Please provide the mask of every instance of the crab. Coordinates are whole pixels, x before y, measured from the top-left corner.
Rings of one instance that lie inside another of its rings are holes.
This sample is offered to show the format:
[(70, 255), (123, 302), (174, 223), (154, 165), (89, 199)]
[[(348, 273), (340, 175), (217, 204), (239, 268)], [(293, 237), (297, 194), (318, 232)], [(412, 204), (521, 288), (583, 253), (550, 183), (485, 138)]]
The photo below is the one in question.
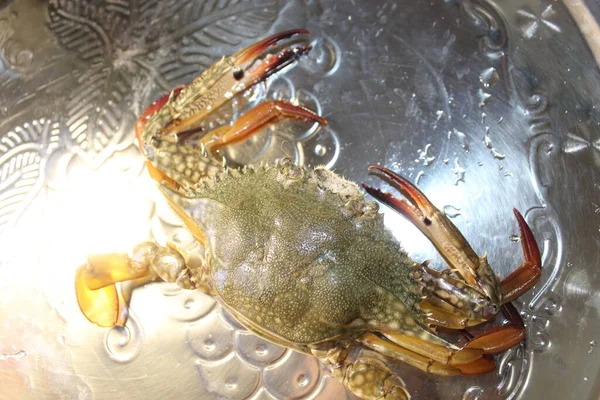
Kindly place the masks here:
[[(141, 243), (129, 254), (93, 254), (76, 272), (75, 288), (80, 309), (90, 321), (102, 327), (123, 326), (126, 321), (132, 288), (156, 280), (176, 283), (183, 289), (200, 290), (216, 298), (237, 321), (257, 335), (279, 345), (317, 357), (352, 392), (365, 400), (411, 398), (400, 376), (389, 367), (390, 359), (400, 360), (429, 373), (450, 376), (484, 374), (496, 368), (493, 356), (521, 342), (525, 336), (524, 324), (511, 302), (532, 287), (541, 275), (541, 257), (534, 235), (519, 211), (514, 211), (520, 230), (525, 262), (501, 281), (489, 266), (486, 256), (479, 257), (452, 222), (410, 181), (383, 167), (372, 164), (369, 169), (401, 193), (405, 199), (366, 185), (359, 186), (322, 167), (302, 167), (285, 158), (270, 166), (226, 166), (224, 150), (233, 143), (244, 141), (270, 124), (289, 119), (304, 123), (325, 125), (327, 121), (310, 110), (284, 101), (265, 101), (232, 123), (208, 131), (203, 121), (232, 98), (283, 69), (310, 50), (310, 46), (290, 44), (275, 54), (267, 50), (292, 36), (309, 34), (300, 28), (278, 33), (217, 62), (185, 87), (179, 87), (150, 105), (136, 123), (136, 133), (148, 170), (176, 214), (204, 250), (203, 258), (194, 257), (172, 244)], [(425, 263), (414, 262), (384, 225), (378, 202), (402, 214), (423, 232), (451, 267), (445, 271), (434, 270)], [(507, 318), (506, 324), (487, 327), (477, 337), (469, 333), (469, 328), (486, 322), (500, 312)]]

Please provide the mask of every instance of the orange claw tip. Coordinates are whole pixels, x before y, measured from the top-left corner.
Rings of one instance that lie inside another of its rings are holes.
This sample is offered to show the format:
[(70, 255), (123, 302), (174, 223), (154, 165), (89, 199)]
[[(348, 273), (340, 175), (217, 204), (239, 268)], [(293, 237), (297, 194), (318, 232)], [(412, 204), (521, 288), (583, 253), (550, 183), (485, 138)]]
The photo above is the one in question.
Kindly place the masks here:
[(240, 83), (245, 85), (250, 86), (282, 70), (291, 64), (302, 55), (307, 53), (313, 47), (309, 46), (298, 46), (290, 49), (286, 48), (275, 54), (270, 57), (264, 57), (261, 62), (253, 65), (242, 76), (239, 80)]
[(317, 117), (315, 118), (318, 123), (324, 126), (326, 126), (328, 125), (328, 121), (324, 117), (317, 115)]
[(370, 165), (368, 168), (369, 172), (374, 170), (382, 173), (393, 182), (397, 184), (399, 189), (408, 200), (420, 209), (425, 210), (432, 210), (431, 203), (420, 189), (419, 189), (412, 183), (400, 175), (384, 167), (376, 165)]
[(280, 41), (300, 34), (310, 35), (310, 31), (300, 28), (302, 29), (293, 29), (284, 31), (274, 34), (251, 45), (235, 54), (233, 58), (236, 58), (235, 64), (240, 65), (248, 62), (254, 59), (268, 48), (275, 45)]
[(536, 240), (534, 235), (529, 226), (525, 220), (523, 216), (517, 209), (513, 208), (513, 212), (518, 222), (522, 240), (522, 245), (526, 260), (531, 262), (536, 265), (540, 268), (542, 267), (541, 258), (541, 254)]

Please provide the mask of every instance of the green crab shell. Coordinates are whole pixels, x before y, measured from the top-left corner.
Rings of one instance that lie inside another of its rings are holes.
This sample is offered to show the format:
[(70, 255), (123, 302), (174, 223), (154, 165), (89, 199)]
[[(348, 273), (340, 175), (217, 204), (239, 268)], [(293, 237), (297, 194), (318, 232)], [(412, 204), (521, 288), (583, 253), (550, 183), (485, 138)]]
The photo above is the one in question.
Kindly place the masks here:
[(167, 193), (190, 217), (206, 237), (206, 260), (209, 270), (209, 281), (222, 303), (266, 333), (290, 342), (300, 344), (318, 343), (338, 337), (353, 337), (361, 332), (379, 330), (403, 332), (420, 330), (420, 314), (415, 307), (420, 300), (417, 284), (411, 276), (413, 262), (384, 226), (376, 204), (367, 202), (356, 185), (323, 168), (306, 169), (285, 161), (275, 166), (240, 170), (228, 170), (212, 178), (204, 178), (193, 191), (193, 198), (184, 198), (172, 192)]

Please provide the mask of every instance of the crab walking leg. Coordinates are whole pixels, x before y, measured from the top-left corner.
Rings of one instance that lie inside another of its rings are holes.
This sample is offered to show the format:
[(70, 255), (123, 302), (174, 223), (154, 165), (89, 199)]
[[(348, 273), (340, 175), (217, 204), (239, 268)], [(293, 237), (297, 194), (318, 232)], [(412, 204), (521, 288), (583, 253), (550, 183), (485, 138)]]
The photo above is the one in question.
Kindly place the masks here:
[[(397, 359), (424, 371), (424, 372), (447, 376), (464, 375), (474, 375), (487, 373), (495, 369), (495, 363), (493, 359), (483, 355), (483, 352), (476, 349), (459, 350), (452, 355), (447, 354), (449, 350), (441, 346), (420, 341), (415, 337), (413, 341), (408, 338), (402, 338), (402, 335), (396, 335), (395, 340), (399, 341), (402, 345), (391, 341), (373, 333), (365, 333), (358, 340), (369, 348), (392, 358)], [(408, 349), (404, 346), (407, 345), (420, 352), (429, 354), (427, 356)], [(429, 350), (434, 353), (427, 353)]]
[(204, 136), (201, 141), (209, 150), (216, 150), (221, 148), (244, 140), (256, 133), (271, 123), (277, 122), (287, 119), (295, 119), (308, 122), (317, 122), (323, 125), (327, 125), (327, 121), (322, 117), (310, 110), (284, 101), (268, 101), (260, 104), (236, 120), (232, 126), (225, 126), (217, 129)]
[(421, 338), (396, 332), (390, 332), (382, 331), (381, 333), (385, 338), (398, 345), (406, 349), (427, 357), (441, 364), (450, 365), (454, 365), (469, 364), (476, 361), (482, 357), (483, 351), (477, 348), (463, 349), (453, 349), (451, 345), (444, 346)]
[(314, 349), (310, 351), (324, 364), (332, 366), (331, 374), (354, 394), (365, 400), (409, 400), (410, 396), (404, 387), (402, 379), (388, 368), (383, 357), (379, 354), (365, 348), (359, 344), (353, 344), (351, 348), (343, 344), (338, 344), (327, 351)]
[(524, 324), (518, 312), (510, 302), (502, 306), (502, 311), (504, 315), (508, 320), (508, 324), (501, 326), (494, 326), (477, 337), (469, 341), (464, 348), (475, 348), (482, 349), (485, 354), (496, 354), (506, 350), (521, 342), (525, 337), (525, 329)]
[[(205, 285), (201, 270), (193, 278), (187, 263), (183, 256), (176, 250), (170, 247), (160, 246), (150, 242), (145, 242), (136, 246), (131, 257), (126, 254), (106, 254), (89, 256), (87, 263), (77, 269), (75, 285), (77, 299), (80, 309), (87, 319), (91, 322), (103, 327), (111, 327), (117, 325), (124, 325), (127, 319), (127, 313), (131, 292), (134, 288), (159, 278), (167, 282), (174, 282), (184, 289), (200, 289), (209, 293), (210, 289)], [(128, 286), (122, 287), (117, 283), (130, 282)]]
[(518, 210), (512, 209), (519, 224), (522, 247), (525, 258), (525, 262), (508, 276), (501, 281), (501, 288), (504, 302), (509, 302), (517, 298), (534, 286), (541, 276), (541, 269), (542, 265), (540, 252), (534, 236), (526, 221)]
[(412, 204), (396, 198), (389, 193), (384, 193), (374, 188), (364, 185), (365, 190), (374, 197), (398, 211), (413, 223), (419, 230), (425, 234), (449, 265), (470, 285), (481, 290), (489, 299), (491, 304), (499, 306), (501, 304), (499, 283), (485, 256), (480, 259), (460, 232), (452, 222), (430, 202), (422, 192), (406, 179), (395, 173), (382, 167), (371, 165), (368, 170), (375, 170), (381, 173), (398, 187), (401, 192)]
[[(508, 303), (500, 307), (503, 313), (507, 318), (509, 323), (502, 326), (494, 326), (482, 332), (479, 336), (474, 338), (464, 331), (470, 338), (467, 342), (465, 348), (481, 349), (486, 354), (495, 354), (503, 351), (521, 342), (525, 336), (525, 331), (523, 322), (511, 303)], [(423, 321), (429, 325), (459, 330), (467, 328), (481, 323), (484, 321), (473, 321), (454, 312), (443, 309), (440, 305), (436, 304), (430, 300), (425, 300), (419, 306), (421, 310), (427, 314)]]

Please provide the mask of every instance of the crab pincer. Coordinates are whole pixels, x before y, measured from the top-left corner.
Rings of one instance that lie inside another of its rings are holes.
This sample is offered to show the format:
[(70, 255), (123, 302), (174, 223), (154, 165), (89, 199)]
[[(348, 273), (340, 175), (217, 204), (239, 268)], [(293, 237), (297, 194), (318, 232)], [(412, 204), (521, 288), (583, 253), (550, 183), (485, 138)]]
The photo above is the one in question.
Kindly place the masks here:
[(461, 329), (480, 324), (488, 320), (500, 311), (508, 318), (510, 324), (500, 327), (494, 327), (471, 341), (466, 347), (473, 348), (483, 348), (485, 353), (494, 353), (502, 351), (521, 341), (524, 336), (523, 323), (510, 302), (532, 287), (541, 276), (541, 259), (539, 250), (532, 232), (522, 216), (517, 210), (513, 210), (518, 222), (520, 230), (525, 262), (505, 279), (500, 282), (488, 263), (486, 256), (478, 257), (472, 248), (458, 229), (420, 190), (406, 179), (388, 169), (373, 164), (368, 170), (374, 171), (400, 191), (408, 201), (396, 198), (391, 194), (363, 184), (363, 188), (373, 197), (402, 214), (422, 232), (429, 239), (449, 265), (451, 274), (434, 270), (423, 264), (415, 266), (414, 275), (420, 282), (424, 299), (419, 306), (428, 316), (424, 319), (432, 326), (440, 326), (453, 329)]
[(310, 50), (312, 46), (301, 44), (288, 46), (275, 53), (268, 53), (268, 49), (293, 36), (310, 34), (304, 29), (294, 29), (272, 35), (228, 57), (223, 57), (185, 87), (179, 87), (158, 99), (143, 112), (136, 124), (136, 133), (142, 153), (146, 156), (148, 168), (152, 177), (160, 183), (183, 194), (189, 194), (189, 188), (195, 185), (202, 177), (213, 175), (222, 169), (223, 155), (218, 151), (229, 145), (243, 141), (269, 125), (286, 119), (317, 123), (325, 125), (327, 121), (309, 109), (282, 100), (268, 100), (251, 109), (232, 123), (210, 129), (205, 122), (210, 114), (222, 107), (234, 97), (292, 64), (301, 56)]

